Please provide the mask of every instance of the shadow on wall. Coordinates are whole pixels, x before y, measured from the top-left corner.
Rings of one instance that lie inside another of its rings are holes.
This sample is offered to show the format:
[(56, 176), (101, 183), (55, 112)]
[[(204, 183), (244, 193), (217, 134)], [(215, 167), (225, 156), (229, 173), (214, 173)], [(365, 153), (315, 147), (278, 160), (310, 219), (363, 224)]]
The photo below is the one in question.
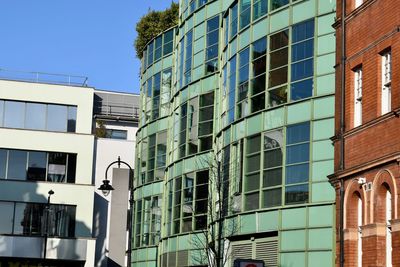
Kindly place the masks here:
[[(98, 267), (114, 266), (108, 264), (108, 258), (106, 257), (107, 249), (107, 241), (106, 243), (107, 235), (108, 209), (109, 204), (107, 200), (97, 193), (94, 193), (94, 219), (93, 226), (94, 238), (96, 238), (95, 266)], [(120, 265), (115, 265), (116, 267)]]
[[(46, 239), (45, 235), (48, 233), (46, 255), (46, 259), (59, 259), (73, 261), (77, 262), (61, 263), (51, 263), (55, 266), (82, 266), (87, 256), (88, 243), (92, 236), (91, 231), (85, 223), (76, 220), (76, 208), (73, 206), (63, 205), (59, 205), (50, 199), (50, 208), (47, 208), (47, 199), (44, 195), (37, 192), (38, 186), (36, 183), (31, 183), (15, 181), (0, 180), (0, 212), (5, 219), (1, 220), (1, 234), (9, 234), (6, 236), (0, 236), (0, 266), (20, 266), (14, 264), (12, 258), (27, 258), (23, 260), (25, 265), (39, 266), (44, 256), (45, 243)], [(60, 185), (54, 184), (55, 197), (60, 189)], [(8, 221), (5, 226), (6, 219)]]

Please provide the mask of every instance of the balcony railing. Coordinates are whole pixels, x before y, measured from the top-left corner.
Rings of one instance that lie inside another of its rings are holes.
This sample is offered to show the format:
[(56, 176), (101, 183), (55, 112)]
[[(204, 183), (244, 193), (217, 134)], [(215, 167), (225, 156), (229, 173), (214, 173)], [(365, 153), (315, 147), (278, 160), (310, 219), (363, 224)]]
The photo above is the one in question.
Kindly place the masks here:
[(13, 70), (1, 69), (0, 67), (0, 80), (7, 80), (20, 81), (40, 83), (53, 84), (62, 85), (77, 86), (86, 87), (87, 85), (88, 78), (83, 76), (77, 76), (61, 74), (57, 74), (40, 72), (30, 72)]

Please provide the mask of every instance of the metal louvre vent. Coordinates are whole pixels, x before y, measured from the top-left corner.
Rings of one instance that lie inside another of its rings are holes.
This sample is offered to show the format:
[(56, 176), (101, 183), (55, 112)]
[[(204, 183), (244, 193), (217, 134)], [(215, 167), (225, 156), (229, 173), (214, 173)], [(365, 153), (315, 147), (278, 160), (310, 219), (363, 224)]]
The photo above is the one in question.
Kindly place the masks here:
[(256, 259), (263, 260), (265, 264), (266, 267), (277, 267), (278, 265), (278, 241), (276, 240), (272, 240), (270, 241), (257, 242), (256, 245)]
[(182, 251), (179, 251), (177, 254), (177, 266), (187, 266), (188, 264), (188, 251), (186, 250)]
[(239, 258), (244, 259), (251, 259), (252, 257), (252, 244), (250, 243), (248, 244), (236, 244), (232, 245), (232, 259), (234, 260)]
[(175, 267), (176, 265), (176, 252), (170, 252), (168, 256), (168, 266), (171, 267)]
[(161, 259), (161, 267), (166, 267), (168, 266), (167, 263), (168, 254), (167, 253), (163, 253), (165, 254), (162, 254)]

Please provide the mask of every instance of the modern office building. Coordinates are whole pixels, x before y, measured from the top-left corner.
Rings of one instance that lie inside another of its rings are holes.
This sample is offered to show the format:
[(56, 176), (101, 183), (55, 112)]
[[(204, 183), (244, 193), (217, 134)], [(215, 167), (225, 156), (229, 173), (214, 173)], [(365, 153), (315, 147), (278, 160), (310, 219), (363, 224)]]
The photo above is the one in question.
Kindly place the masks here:
[[(180, 266), (205, 266), (209, 264), (205, 246), (215, 251), (225, 266), (232, 266), (234, 259), (252, 259), (263, 260), (267, 266), (333, 266), (335, 262), (335, 192), (328, 181), (327, 175), (333, 172), (333, 147), (330, 137), (334, 135), (335, 49), (334, 23), (336, 3), (330, 0), (192, 0), (181, 0), (179, 4), (179, 25), (162, 33), (148, 43), (142, 59), (140, 120), (137, 138), (135, 177), (135, 204), (132, 266)], [(216, 239), (211, 233), (223, 232), (222, 245), (218, 248)]]
[[(94, 266), (95, 239), (92, 238), (93, 204), (94, 188), (92, 181), (94, 138), (92, 134), (93, 88), (87, 87), (85, 83), (73, 84), (71, 78), (67, 78), (65, 84), (56, 84), (46, 77), (44, 82), (37, 79), (43, 77), (38, 74), (32, 82), (0, 79), (0, 262), (0, 266)], [(49, 77), (55, 79), (60, 77)]]
[[(94, 120), (93, 124), (95, 135), (95, 174), (94, 183), (97, 189), (102, 184), (105, 177), (105, 173), (108, 166), (120, 158), (134, 168), (134, 159), (136, 132), (138, 127), (139, 115), (139, 95), (125, 93), (95, 90), (94, 93)], [(108, 196), (104, 196), (100, 190), (96, 190), (94, 202), (94, 221), (93, 230), (96, 241), (96, 261), (94, 267), (128, 266), (127, 261), (128, 240), (129, 236), (128, 231), (127, 219), (130, 213), (129, 206), (129, 168), (124, 165), (112, 164), (106, 175), (114, 189)]]
[(335, 26), (337, 39), (336, 62), (336, 122), (334, 142), (335, 146), (335, 172), (330, 178), (336, 189), (337, 239), (337, 266), (400, 266), (400, 221), (398, 217), (398, 202), (400, 143), (398, 134), (400, 95), (395, 85), (399, 82), (399, 52), (400, 47), (399, 18), (400, 7), (392, 1), (384, 0), (363, 0), (346, 1), (338, 0)]

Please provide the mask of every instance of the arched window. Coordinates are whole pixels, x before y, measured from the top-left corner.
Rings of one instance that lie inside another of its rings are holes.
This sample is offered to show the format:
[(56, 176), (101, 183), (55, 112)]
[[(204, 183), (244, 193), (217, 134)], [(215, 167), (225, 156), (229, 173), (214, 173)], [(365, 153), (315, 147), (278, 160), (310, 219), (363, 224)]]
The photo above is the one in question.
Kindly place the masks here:
[(357, 206), (357, 227), (358, 231), (357, 240), (357, 257), (358, 267), (362, 267), (362, 228), (361, 230), (362, 222), (362, 214), (363, 216), (362, 209), (362, 201), (360, 197), (358, 197)]
[(386, 266), (388, 267), (392, 267), (392, 238), (391, 227), (392, 211), (392, 207), (391, 203), (392, 198), (391, 194), (389, 190), (387, 190), (386, 193)]

